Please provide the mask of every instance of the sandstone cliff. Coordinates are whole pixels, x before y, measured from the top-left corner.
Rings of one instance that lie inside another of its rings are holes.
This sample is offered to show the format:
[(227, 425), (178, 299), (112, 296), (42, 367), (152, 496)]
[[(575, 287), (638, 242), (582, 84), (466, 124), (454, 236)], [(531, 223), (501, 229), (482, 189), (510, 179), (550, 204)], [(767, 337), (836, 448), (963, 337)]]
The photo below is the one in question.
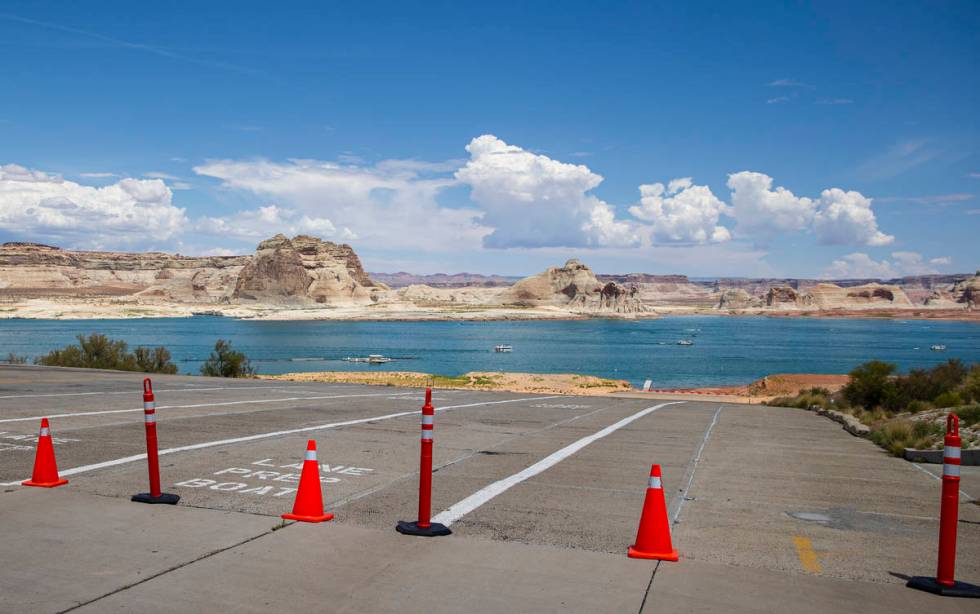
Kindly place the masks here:
[(375, 285), (365, 273), (357, 256), (349, 245), (339, 245), (312, 237), (302, 235), (289, 239), (281, 233), (260, 243), (254, 256), (245, 265), (239, 274), (232, 295), (233, 300), (239, 302), (253, 301), (270, 304), (365, 304), (377, 299), (372, 290), (384, 289)]
[(623, 286), (615, 282), (601, 283), (590, 268), (575, 259), (570, 259), (561, 267), (552, 267), (541, 273), (521, 280), (501, 294), (501, 299), (504, 303), (528, 306), (548, 306), (561, 307), (578, 312), (632, 314), (648, 311), (647, 307), (638, 299), (638, 290), (635, 285)]
[(207, 257), (190, 257), (160, 253), (138, 253), (73, 251), (32, 243), (7, 243), (0, 246), (0, 300), (9, 301), (38, 298), (99, 299), (146, 304), (226, 305), (240, 303), (259, 303), (272, 306), (314, 304), (358, 304), (371, 302), (373, 293), (385, 288), (369, 280), (351, 246), (334, 244), (311, 237), (301, 236), (291, 239), (279, 235), (261, 243), (255, 256)]
[(834, 310), (912, 308), (913, 304), (899, 286), (872, 283), (848, 287), (843, 287), (830, 283), (820, 283), (806, 290), (796, 290), (787, 286), (774, 287), (769, 289), (764, 298), (764, 303), (767, 308), (789, 310), (801, 309)]

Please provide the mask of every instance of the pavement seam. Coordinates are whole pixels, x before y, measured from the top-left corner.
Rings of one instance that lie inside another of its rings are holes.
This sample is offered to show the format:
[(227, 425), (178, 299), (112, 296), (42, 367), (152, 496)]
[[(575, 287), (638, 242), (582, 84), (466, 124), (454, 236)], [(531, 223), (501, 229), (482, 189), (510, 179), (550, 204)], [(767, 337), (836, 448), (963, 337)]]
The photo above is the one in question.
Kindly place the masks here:
[[(942, 478), (936, 475), (922, 467), (918, 463), (910, 462), (913, 467), (937, 481), (942, 482)], [(974, 501), (975, 499), (963, 490), (959, 490), (960, 495), (968, 502)]]
[(699, 446), (688, 467), (687, 479), (685, 485), (680, 491), (684, 494), (677, 499), (677, 505), (670, 517), (670, 524), (677, 524), (679, 516), (688, 497), (696, 471), (705, 447), (716, 424), (721, 411), (726, 405), (720, 405), (715, 412), (711, 422), (706, 429)]
[(102, 595), (60, 611), (56, 614), (64, 614), (86, 606), (135, 587), (154, 579), (218, 554), (228, 551), (256, 540), (266, 535), (270, 535), (282, 527), (278, 527), (268, 530), (231, 545), (211, 551), (193, 559), (173, 566), (135, 582), (118, 588)]
[(654, 566), (654, 568), (651, 574), (650, 579), (639, 608), (638, 614), (642, 614), (648, 599), (651, 593), (652, 589), (652, 585), (657, 572), (662, 562), (658, 560)]

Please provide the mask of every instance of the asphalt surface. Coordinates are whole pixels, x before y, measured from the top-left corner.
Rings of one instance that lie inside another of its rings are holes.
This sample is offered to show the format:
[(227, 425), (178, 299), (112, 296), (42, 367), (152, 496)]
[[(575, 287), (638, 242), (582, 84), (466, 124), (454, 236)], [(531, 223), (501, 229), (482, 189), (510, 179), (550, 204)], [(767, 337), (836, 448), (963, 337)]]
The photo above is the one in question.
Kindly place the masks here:
[[(0, 611), (247, 611), (311, 608), (315, 611), (648, 611), (894, 611), (904, 606), (963, 612), (978, 602), (944, 599), (904, 588), (903, 577), (934, 573), (939, 492), (935, 469), (889, 457), (867, 441), (850, 436), (837, 424), (810, 412), (768, 407), (648, 398), (566, 397), (436, 390), (433, 513), (452, 519), (453, 536), (431, 539), (404, 537), (392, 530), (396, 521), (416, 519), (420, 391), (402, 388), (154, 376), (164, 491), (181, 495), (178, 507), (131, 504), (130, 495), (148, 490), (140, 374), (0, 366), (0, 519), (5, 543), (0, 552)], [(635, 536), (650, 463), (661, 463), (678, 564), (630, 560), (624, 552)], [(279, 515), (291, 509), (307, 439), (317, 440), (326, 507), (337, 519), (325, 524), (281, 523)], [(959, 529), (958, 579), (980, 584), (980, 509), (974, 501), (980, 473), (964, 467)], [(30, 475), (39, 420), (49, 416), (59, 468), (70, 485), (50, 490), (21, 487)]]

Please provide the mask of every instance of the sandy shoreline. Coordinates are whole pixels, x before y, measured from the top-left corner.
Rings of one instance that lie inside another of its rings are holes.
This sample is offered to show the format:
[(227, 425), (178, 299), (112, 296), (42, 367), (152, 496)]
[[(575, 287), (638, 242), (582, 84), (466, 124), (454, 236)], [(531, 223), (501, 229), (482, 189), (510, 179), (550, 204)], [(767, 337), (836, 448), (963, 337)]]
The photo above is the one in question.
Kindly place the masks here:
[(174, 318), (209, 315), (243, 319), (286, 321), (333, 320), (338, 321), (477, 321), (526, 320), (639, 319), (653, 319), (674, 315), (758, 316), (792, 318), (890, 319), (904, 320), (919, 319), (980, 322), (980, 310), (928, 308), (825, 310), (752, 309), (740, 310), (660, 306), (649, 312), (627, 314), (583, 312), (553, 307), (509, 307), (487, 306), (424, 307), (402, 304), (377, 304), (304, 308), (236, 305), (229, 306), (90, 301), (56, 301), (48, 299), (32, 299), (11, 303), (0, 303), (0, 319), (46, 319), (69, 320), (108, 319)]
[(848, 375), (824, 374), (773, 374), (745, 385), (678, 389), (654, 389), (646, 392), (633, 388), (627, 381), (572, 374), (549, 374), (502, 372), (470, 372), (460, 376), (445, 376), (416, 372), (327, 371), (323, 372), (303, 372), (274, 375), (259, 375), (259, 379), (306, 382), (352, 383), (385, 386), (423, 387), (431, 384), (434, 388), (487, 390), (526, 393), (594, 396), (625, 393), (643, 395), (709, 396), (717, 400), (759, 403), (781, 396), (794, 396), (803, 390), (818, 386), (833, 391), (839, 390), (848, 380)]

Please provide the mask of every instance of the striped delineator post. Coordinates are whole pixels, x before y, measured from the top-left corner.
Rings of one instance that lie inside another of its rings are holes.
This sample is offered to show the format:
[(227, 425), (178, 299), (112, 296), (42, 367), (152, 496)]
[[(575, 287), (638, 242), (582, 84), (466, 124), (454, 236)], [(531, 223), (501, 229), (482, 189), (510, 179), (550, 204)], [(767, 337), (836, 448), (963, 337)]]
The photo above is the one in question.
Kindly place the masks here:
[(907, 586), (945, 596), (980, 598), (980, 587), (955, 580), (954, 575), (956, 551), (961, 455), (961, 439), (959, 435), (959, 418), (951, 412), (947, 417), (947, 427), (944, 442), (944, 449), (937, 574), (935, 578), (919, 576), (913, 577), (908, 581)]
[(161, 492), (158, 453), (158, 444), (156, 426), (155, 399), (150, 378), (144, 378), (143, 385), (144, 423), (145, 427), (150, 492), (137, 494), (132, 497), (131, 501), (154, 504), (176, 504), (180, 499), (179, 495)]
[(425, 402), (421, 411), (421, 424), (419, 502), (418, 520), (414, 522), (399, 521), (396, 526), (396, 530), (400, 533), (408, 535), (427, 536), (442, 536), (451, 534), (451, 530), (443, 524), (431, 522), (431, 500), (433, 433), (435, 411), (431, 401), (432, 397), (431, 385), (426, 388)]

